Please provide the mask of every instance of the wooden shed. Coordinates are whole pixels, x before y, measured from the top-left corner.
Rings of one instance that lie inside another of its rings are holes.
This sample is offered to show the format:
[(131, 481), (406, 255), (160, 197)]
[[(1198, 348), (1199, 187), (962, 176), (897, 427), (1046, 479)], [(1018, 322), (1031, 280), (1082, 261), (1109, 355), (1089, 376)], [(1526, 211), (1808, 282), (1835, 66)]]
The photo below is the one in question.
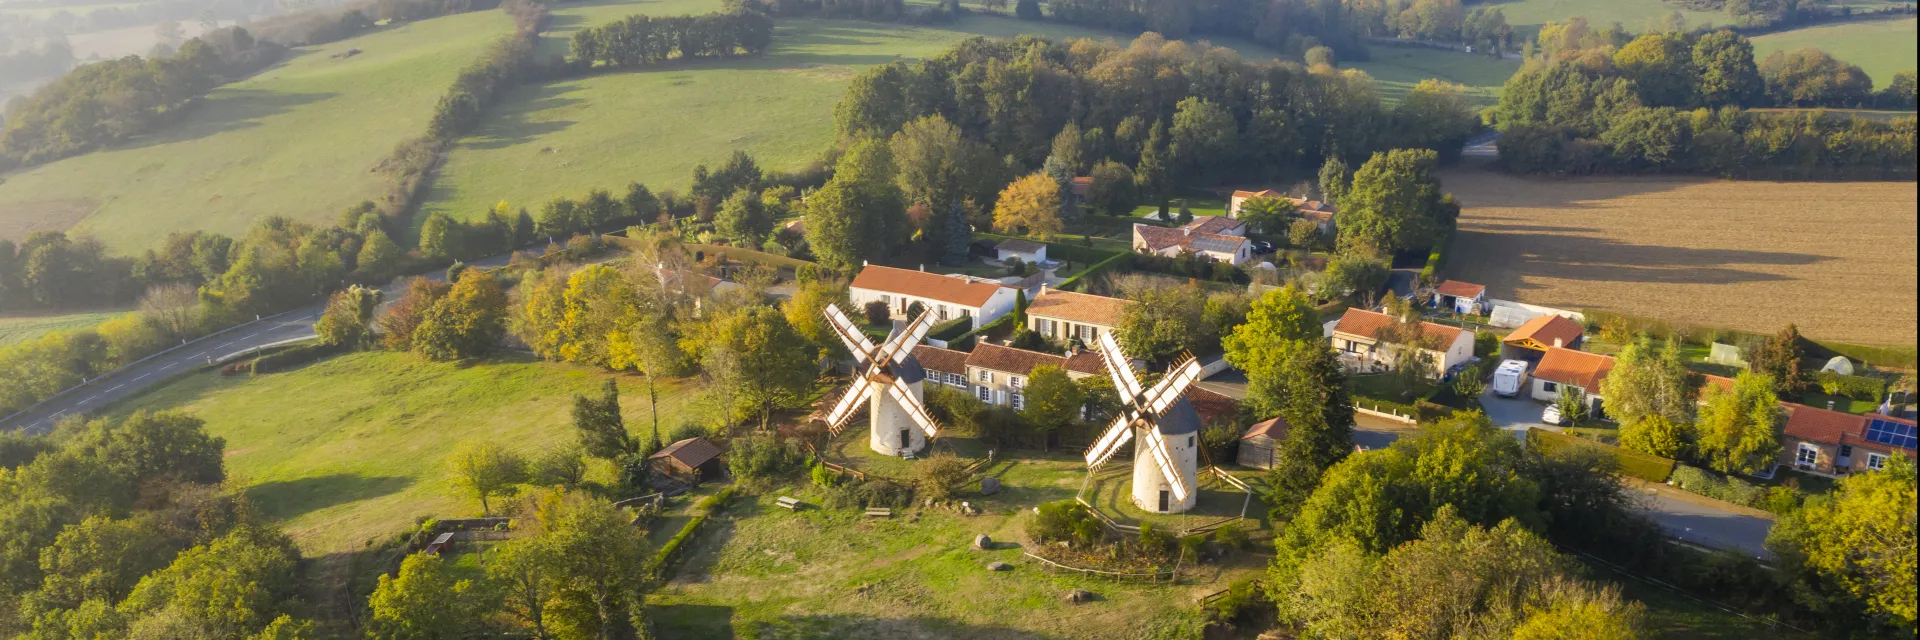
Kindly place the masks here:
[(1239, 442), (1237, 461), (1242, 467), (1269, 469), (1273, 467), (1276, 459), (1278, 442), (1286, 436), (1289, 426), (1280, 416), (1251, 425)]
[(720, 459), (722, 451), (718, 446), (705, 438), (695, 437), (674, 442), (648, 457), (650, 466), (655, 472), (695, 485), (706, 479), (719, 478), (724, 471)]

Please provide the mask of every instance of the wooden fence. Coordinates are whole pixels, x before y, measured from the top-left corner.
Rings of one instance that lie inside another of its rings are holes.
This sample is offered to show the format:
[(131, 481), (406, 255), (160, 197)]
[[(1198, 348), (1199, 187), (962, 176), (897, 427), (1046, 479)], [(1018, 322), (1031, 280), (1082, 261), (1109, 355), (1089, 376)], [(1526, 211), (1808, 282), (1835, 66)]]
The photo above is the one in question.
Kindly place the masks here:
[[(1230, 595), (1234, 588), (1230, 586), (1229, 588), (1214, 592), (1203, 597), (1201, 601), (1203, 606), (1209, 606)], [(1249, 583), (1253, 590), (1256, 592), (1264, 590), (1265, 586), (1263, 580), (1255, 579)]]
[(1116, 572), (1069, 566), (1026, 551), (1022, 551), (1024, 556), (1039, 561), (1046, 567), (1071, 571), (1092, 575), (1122, 579), (1143, 579), (1156, 581), (1163, 579), (1171, 580), (1176, 574), (1176, 570), (1141, 573)]

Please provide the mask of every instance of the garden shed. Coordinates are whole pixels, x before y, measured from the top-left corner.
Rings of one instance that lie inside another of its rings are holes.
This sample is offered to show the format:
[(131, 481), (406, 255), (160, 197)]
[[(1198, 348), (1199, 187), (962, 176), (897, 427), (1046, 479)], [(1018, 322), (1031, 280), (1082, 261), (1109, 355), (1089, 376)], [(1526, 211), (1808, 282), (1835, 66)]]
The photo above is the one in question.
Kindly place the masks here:
[(1237, 457), (1238, 464), (1244, 467), (1266, 469), (1272, 468), (1276, 459), (1276, 451), (1279, 441), (1284, 438), (1290, 426), (1280, 416), (1271, 419), (1251, 425), (1240, 440)]
[(674, 442), (648, 457), (650, 468), (660, 474), (696, 485), (705, 479), (718, 478), (724, 471), (720, 458), (722, 451), (719, 446), (704, 438), (696, 437)]
[(1039, 264), (1047, 262), (1046, 245), (1033, 241), (1015, 238), (1002, 240), (995, 245), (996, 259), (1003, 262), (1017, 257), (1022, 263)]

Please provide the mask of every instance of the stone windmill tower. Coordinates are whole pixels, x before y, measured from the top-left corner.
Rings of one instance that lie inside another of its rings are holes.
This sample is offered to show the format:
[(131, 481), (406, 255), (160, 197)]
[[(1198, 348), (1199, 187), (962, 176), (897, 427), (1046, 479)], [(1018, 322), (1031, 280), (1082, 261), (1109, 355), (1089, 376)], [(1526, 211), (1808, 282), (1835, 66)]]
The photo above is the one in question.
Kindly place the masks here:
[(1097, 343), (1122, 404), (1121, 414), (1085, 454), (1090, 471), (1096, 469), (1116, 453), (1130, 439), (1135, 441), (1131, 499), (1139, 509), (1157, 513), (1181, 513), (1193, 508), (1197, 498), (1198, 476), (1197, 470), (1198, 434), (1201, 424), (1198, 414), (1184, 396), (1186, 389), (1200, 377), (1201, 369), (1196, 359), (1190, 356), (1170, 370), (1164, 379), (1150, 389), (1143, 389), (1130, 363), (1110, 333), (1102, 332)]
[(932, 324), (931, 314), (924, 313), (876, 347), (837, 306), (828, 305), (825, 314), (830, 325), (857, 360), (854, 381), (835, 404), (826, 419), (830, 432), (837, 436), (864, 402), (869, 409), (870, 432), (869, 445), (874, 452), (893, 456), (907, 456), (923, 449), (938, 432), (938, 425), (925, 408), (923, 384), (925, 373), (911, 351), (926, 335)]

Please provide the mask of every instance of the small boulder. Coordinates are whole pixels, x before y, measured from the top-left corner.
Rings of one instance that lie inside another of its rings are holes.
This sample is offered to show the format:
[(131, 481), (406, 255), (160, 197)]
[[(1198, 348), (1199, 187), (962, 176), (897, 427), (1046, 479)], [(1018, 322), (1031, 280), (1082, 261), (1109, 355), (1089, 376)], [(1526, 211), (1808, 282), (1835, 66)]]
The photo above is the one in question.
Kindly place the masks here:
[(989, 550), (993, 548), (993, 543), (988, 535), (984, 534), (978, 534), (973, 541), (973, 548), (977, 550)]
[(1067, 592), (1063, 597), (1065, 602), (1078, 604), (1092, 601), (1095, 596), (1091, 592), (1079, 589), (1075, 589)]
[(1000, 479), (990, 477), (981, 479), (981, 494), (990, 496), (997, 494), (1001, 487)]
[(1010, 564), (998, 561), (987, 563), (987, 569), (991, 571), (1008, 571), (1014, 568)]

